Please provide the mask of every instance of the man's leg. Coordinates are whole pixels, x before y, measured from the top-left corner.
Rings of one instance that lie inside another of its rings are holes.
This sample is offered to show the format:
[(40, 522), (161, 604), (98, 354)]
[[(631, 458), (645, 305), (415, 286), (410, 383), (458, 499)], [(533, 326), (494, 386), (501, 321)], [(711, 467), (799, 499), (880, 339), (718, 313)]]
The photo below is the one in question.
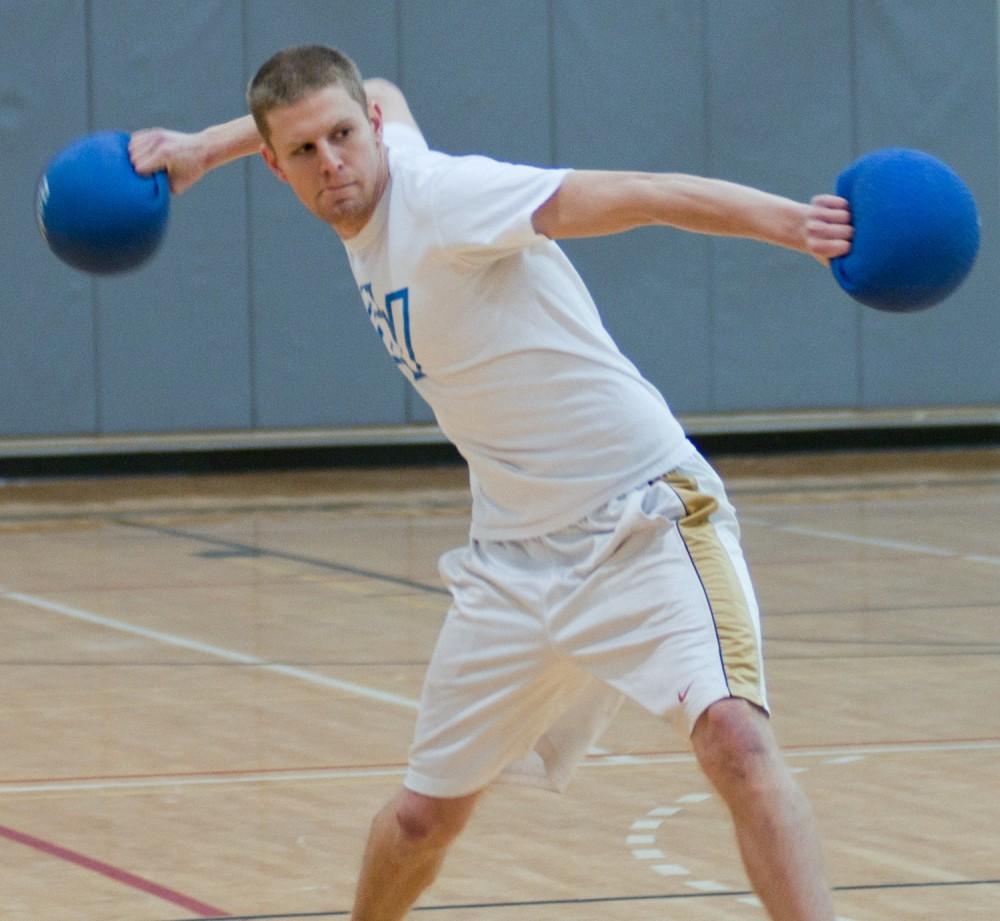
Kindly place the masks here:
[(352, 921), (400, 921), (414, 902), (436, 877), (448, 847), (466, 825), (480, 794), (453, 799), (430, 798), (404, 789), (376, 815), (372, 824), (356, 892)]
[(774, 921), (832, 921), (834, 914), (829, 890), (825, 882), (820, 845), (810, 805), (783, 762), (766, 717), (744, 700), (728, 699), (713, 704), (697, 721), (691, 737), (700, 765), (727, 804), (732, 815), (742, 858), (753, 888)]

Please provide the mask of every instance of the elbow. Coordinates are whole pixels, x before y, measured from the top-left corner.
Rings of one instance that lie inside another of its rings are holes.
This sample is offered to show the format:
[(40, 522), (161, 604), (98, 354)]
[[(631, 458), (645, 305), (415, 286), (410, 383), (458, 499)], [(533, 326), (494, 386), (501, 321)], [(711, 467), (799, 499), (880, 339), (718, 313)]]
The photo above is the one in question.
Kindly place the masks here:
[(370, 104), (376, 105), (381, 113), (385, 122), (402, 122), (420, 130), (401, 89), (393, 83), (383, 78), (372, 78), (364, 81), (364, 88)]
[(364, 90), (369, 101), (378, 103), (383, 110), (389, 107), (401, 106), (406, 107), (406, 99), (401, 89), (395, 84), (385, 78), (377, 77), (364, 80)]

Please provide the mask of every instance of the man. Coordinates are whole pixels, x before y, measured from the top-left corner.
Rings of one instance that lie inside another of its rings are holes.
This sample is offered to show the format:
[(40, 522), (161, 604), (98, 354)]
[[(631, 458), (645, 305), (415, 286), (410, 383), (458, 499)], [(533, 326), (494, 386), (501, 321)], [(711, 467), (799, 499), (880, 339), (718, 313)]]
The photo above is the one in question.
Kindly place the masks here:
[(396, 364), (432, 406), (440, 425), (469, 462), (473, 507), (470, 546), (445, 554), (440, 567), (454, 600), (429, 667), (404, 787), (373, 821), (356, 894), (354, 921), (396, 921), (430, 883), (484, 788), (504, 773), (539, 774), (558, 788), (625, 695), (688, 732), (700, 765), (731, 811), (742, 857), (755, 890), (774, 921), (833, 921), (811, 809), (781, 761), (767, 721), (758, 614), (732, 508), (717, 477), (685, 437), (663, 399), (611, 342), (586, 288), (553, 240), (615, 233), (650, 224), (754, 239), (808, 253), (823, 263), (849, 250), (852, 231), (846, 201), (823, 194), (807, 205), (738, 185), (685, 175), (539, 169), (430, 152), (400, 92), (386, 81), (362, 81), (352, 62), (331, 48), (308, 46), (281, 51), (262, 66), (247, 90), (251, 115), (192, 135), (156, 130), (136, 133), (130, 149), (140, 172), (167, 168), (175, 193), (185, 190), (207, 170), (259, 150), (271, 171), (343, 240), (368, 315)]

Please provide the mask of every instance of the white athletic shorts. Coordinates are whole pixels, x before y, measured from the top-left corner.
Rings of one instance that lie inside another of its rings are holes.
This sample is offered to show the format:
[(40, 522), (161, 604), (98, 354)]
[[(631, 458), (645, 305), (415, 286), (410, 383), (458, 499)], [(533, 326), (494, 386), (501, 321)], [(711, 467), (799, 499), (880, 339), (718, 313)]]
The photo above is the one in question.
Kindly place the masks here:
[(442, 556), (439, 568), (454, 597), (426, 676), (405, 785), (413, 791), (435, 797), (459, 797), (484, 788), (505, 772), (529, 774), (530, 759), (540, 760), (552, 788), (563, 789), (577, 764), (627, 696), (658, 717), (666, 717), (688, 734), (710, 703), (729, 697), (742, 697), (767, 712), (758, 609), (740, 546), (738, 524), (719, 477), (702, 457), (696, 454), (662, 478), (617, 497), (573, 526), (536, 538), (499, 542), (477, 541)]

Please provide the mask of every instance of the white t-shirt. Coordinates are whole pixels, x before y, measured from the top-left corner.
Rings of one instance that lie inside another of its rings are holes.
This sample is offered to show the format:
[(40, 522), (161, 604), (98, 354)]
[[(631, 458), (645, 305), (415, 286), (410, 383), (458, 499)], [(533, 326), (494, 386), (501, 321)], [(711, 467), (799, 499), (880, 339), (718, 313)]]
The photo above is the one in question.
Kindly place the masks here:
[(481, 156), (455, 157), (428, 150), (420, 134), (407, 126), (392, 123), (384, 129), (390, 167), (390, 182), (370, 221), (356, 237), (344, 242), (369, 318), (398, 367), (432, 408), (442, 430), (468, 462), (473, 500), (471, 536), (476, 539), (505, 540), (536, 536), (570, 525), (610, 499), (673, 468), (693, 450), (661, 395), (621, 353), (604, 328), (588, 290), (557, 244), (533, 230), (531, 216), (559, 187), (567, 172), (497, 162)]

